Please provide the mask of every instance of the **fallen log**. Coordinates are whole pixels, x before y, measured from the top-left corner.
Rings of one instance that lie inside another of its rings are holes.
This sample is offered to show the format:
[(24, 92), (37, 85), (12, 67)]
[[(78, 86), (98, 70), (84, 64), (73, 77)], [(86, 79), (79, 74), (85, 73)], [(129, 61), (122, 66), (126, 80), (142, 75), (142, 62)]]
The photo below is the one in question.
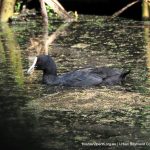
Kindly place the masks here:
[(54, 11), (56, 13), (63, 19), (68, 22), (70, 22), (74, 20), (73, 17), (71, 17), (60, 3), (56, 0), (43, 0), (46, 4), (50, 6)]

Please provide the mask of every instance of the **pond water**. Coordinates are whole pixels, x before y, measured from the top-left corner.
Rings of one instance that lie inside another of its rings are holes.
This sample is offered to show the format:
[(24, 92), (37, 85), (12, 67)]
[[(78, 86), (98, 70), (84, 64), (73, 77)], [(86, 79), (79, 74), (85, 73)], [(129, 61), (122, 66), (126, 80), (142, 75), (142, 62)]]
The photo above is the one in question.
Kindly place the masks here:
[[(46, 32), (39, 19), (32, 19), (26, 22), (17, 22), (13, 23), (9, 26), (5, 24), (0, 26), (1, 31), (0, 36), (0, 129), (0, 143), (1, 149), (8, 149), (31, 150), (35, 149), (40, 150), (53, 150), (102, 149), (127, 150), (125, 149), (136, 150), (146, 150), (150, 149), (150, 74), (150, 51), (149, 47), (150, 39), (150, 32), (149, 21), (147, 23), (120, 18), (110, 21), (106, 21), (108, 17), (88, 16), (80, 16), (80, 21), (67, 24), (65, 28), (60, 27), (63, 23), (57, 20), (51, 20)], [(57, 65), (59, 74), (80, 68), (99, 66), (111, 66), (119, 68), (123, 68), (131, 71), (123, 85), (111, 87), (96, 87), (84, 88), (52, 87), (41, 84), (42, 75), (42, 71), (36, 71), (30, 76), (26, 76), (26, 71), (32, 61), (33, 57), (43, 50), (43, 39), (47, 38), (56, 31), (58, 29), (57, 37), (53, 43), (49, 46), (49, 53), (54, 59)]]

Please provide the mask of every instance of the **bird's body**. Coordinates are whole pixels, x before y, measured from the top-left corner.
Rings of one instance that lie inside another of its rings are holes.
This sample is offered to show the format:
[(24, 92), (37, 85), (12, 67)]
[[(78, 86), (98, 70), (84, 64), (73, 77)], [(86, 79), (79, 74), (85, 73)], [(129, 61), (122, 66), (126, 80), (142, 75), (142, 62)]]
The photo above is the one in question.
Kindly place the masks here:
[[(129, 71), (125, 71), (115, 68), (106, 67), (88, 68), (81, 69), (65, 73), (61, 75), (57, 76), (57, 72), (56, 65), (53, 60), (49, 55), (42, 55), (37, 58), (37, 61), (35, 65), (37, 70), (43, 70), (43, 83), (50, 85), (60, 85), (64, 86), (83, 87), (93, 86), (108, 85), (114, 85), (122, 83)], [(30, 69), (31, 71), (31, 68)]]
[(93, 68), (85, 68), (87, 69), (82, 69), (74, 71), (69, 72), (62, 75), (56, 77), (55, 75), (54, 77), (45, 75), (43, 77), (43, 82), (47, 84), (54, 85), (72, 86), (78, 86), (76, 87), (85, 86), (97, 85), (102, 83), (102, 78), (95, 73), (92, 73)]

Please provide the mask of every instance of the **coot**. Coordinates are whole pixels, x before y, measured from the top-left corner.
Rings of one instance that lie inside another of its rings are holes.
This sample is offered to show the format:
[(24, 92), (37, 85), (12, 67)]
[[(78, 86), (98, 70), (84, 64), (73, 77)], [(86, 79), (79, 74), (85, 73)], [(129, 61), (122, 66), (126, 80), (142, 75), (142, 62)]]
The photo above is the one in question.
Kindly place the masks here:
[(51, 56), (47, 55), (41, 55), (37, 57), (36, 57), (33, 64), (32, 65), (28, 70), (27, 73), (30, 74), (33, 70), (34, 68), (38, 70), (43, 70), (43, 82), (44, 84), (55, 85), (69, 86), (78, 87), (98, 86), (103, 85), (114, 85), (121, 84), (124, 80), (127, 74), (129, 74), (130, 71), (126, 71), (115, 68), (107, 67), (88, 68), (81, 69), (69, 72), (66, 73), (58, 76), (57, 74), (57, 70), (56, 65)]

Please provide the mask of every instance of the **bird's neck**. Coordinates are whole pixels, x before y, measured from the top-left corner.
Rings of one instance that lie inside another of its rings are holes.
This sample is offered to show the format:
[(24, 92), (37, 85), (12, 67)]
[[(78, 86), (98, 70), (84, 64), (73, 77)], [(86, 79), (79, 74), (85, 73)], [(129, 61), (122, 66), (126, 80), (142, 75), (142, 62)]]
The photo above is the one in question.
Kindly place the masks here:
[(59, 83), (57, 75), (47, 74), (43, 73), (43, 83), (45, 84), (54, 85), (58, 85)]

